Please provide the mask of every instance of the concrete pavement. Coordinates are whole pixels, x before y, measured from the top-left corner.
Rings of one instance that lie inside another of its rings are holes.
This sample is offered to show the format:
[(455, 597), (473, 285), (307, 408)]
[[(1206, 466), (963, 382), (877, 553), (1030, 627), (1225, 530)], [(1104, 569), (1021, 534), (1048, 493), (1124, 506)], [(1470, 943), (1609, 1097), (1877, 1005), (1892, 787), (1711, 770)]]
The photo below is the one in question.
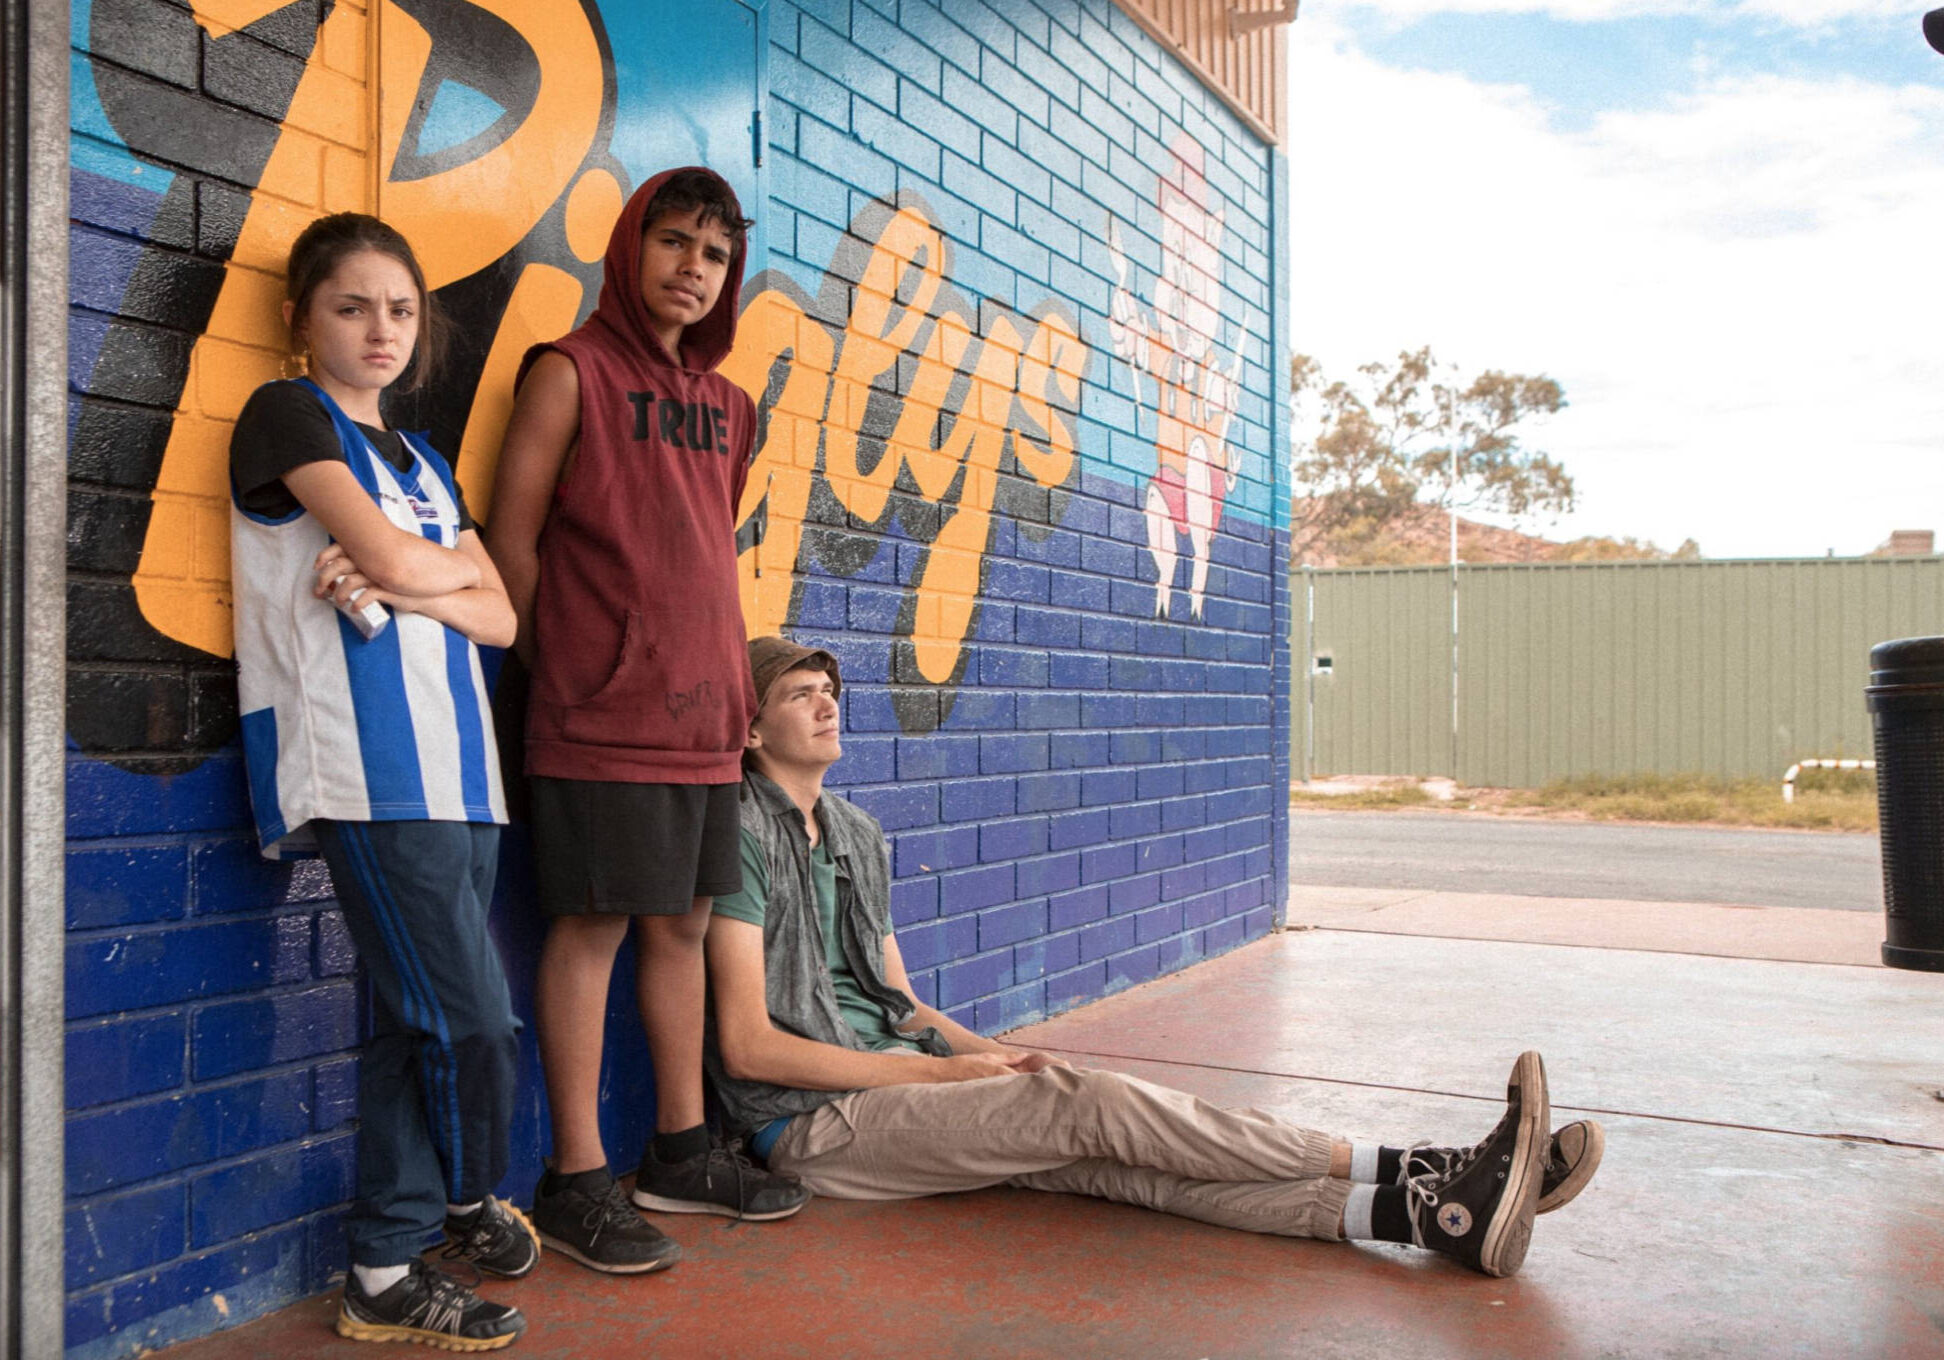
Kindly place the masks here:
[[(1004, 1190), (907, 1203), (814, 1203), (796, 1219), (775, 1226), (663, 1219), (689, 1258), (665, 1277), (603, 1278), (551, 1256), (532, 1279), (488, 1291), (521, 1304), (534, 1323), (512, 1355), (1060, 1357), (1936, 1357), (1944, 1352), (1944, 978), (1875, 967), (1880, 922), (1862, 913), (1298, 888), (1284, 934), (1017, 1033), (1017, 1040), (1355, 1137), (1471, 1141), (1496, 1119), (1511, 1058), (1528, 1045), (1546, 1054), (1557, 1120), (1592, 1113), (1609, 1129), (1607, 1164), (1579, 1201), (1539, 1220), (1522, 1274), (1494, 1282), (1407, 1248), (1312, 1243), (1232, 1233), (1103, 1202)], [(180, 1359), (360, 1354), (330, 1334), (328, 1297), (167, 1354)]]

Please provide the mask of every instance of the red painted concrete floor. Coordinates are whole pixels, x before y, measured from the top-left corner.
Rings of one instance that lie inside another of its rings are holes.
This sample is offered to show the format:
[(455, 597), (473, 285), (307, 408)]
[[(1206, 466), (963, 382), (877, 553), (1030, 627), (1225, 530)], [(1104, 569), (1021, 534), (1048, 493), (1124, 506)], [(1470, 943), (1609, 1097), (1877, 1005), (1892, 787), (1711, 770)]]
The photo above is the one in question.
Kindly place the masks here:
[[(1944, 978), (1854, 965), (1752, 958), (1745, 916), (1723, 910), (1714, 928), (1685, 927), (1675, 954), (1646, 915), (1635, 938), (1603, 930), (1599, 949), (1560, 943), (1553, 925), (1520, 939), (1517, 920), (1547, 915), (1462, 899), (1376, 934), (1341, 928), (1293, 931), (1022, 1032), (1025, 1041), (1354, 1137), (1469, 1142), (1493, 1123), (1510, 1060), (1527, 1045), (1545, 1053), (1558, 1120), (1596, 1111), (1610, 1132), (1606, 1166), (1579, 1201), (1539, 1221), (1523, 1273), (1495, 1282), (1409, 1249), (1256, 1238), (1102, 1202), (1010, 1190), (885, 1205), (816, 1201), (794, 1220), (772, 1225), (665, 1219), (688, 1258), (668, 1275), (617, 1281), (551, 1256), (531, 1279), (489, 1291), (523, 1306), (533, 1324), (510, 1354), (532, 1357), (1297, 1357), (1944, 1356)], [(336, 1301), (328, 1296), (166, 1353), (170, 1360), (370, 1354), (329, 1331)]]

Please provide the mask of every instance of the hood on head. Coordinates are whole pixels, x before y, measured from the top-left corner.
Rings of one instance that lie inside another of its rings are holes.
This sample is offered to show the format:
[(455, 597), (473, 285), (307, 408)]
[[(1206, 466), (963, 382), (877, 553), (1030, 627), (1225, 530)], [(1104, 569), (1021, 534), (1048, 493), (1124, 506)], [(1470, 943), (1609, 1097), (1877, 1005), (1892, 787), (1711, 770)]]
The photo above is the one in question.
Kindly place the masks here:
[(604, 263), (603, 282), (596, 309), (586, 324), (603, 326), (679, 367), (710, 372), (727, 356), (734, 342), (747, 249), (747, 237), (734, 243), (723, 287), (711, 312), (683, 332), (683, 355), (669, 355), (657, 336), (640, 291), (640, 260), (649, 204), (668, 179), (684, 170), (699, 171), (721, 181), (721, 177), (705, 167), (671, 167), (641, 184), (628, 199), (613, 229)]

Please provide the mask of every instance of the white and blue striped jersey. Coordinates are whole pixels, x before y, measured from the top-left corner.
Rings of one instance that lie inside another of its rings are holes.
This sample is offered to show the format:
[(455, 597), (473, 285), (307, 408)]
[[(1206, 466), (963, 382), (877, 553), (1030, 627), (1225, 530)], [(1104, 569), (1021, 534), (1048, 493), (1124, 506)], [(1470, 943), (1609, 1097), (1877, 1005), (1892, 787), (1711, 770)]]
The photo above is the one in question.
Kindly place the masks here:
[[(368, 641), (328, 600), (314, 597), (312, 562), (332, 539), (316, 517), (301, 508), (274, 520), (245, 510), (232, 485), (232, 572), (242, 738), (257, 831), (264, 856), (278, 860), (316, 853), (312, 818), (352, 821), (432, 820), (504, 823), (506, 815), (488, 694), (477, 646), (463, 634), (425, 615), (395, 611), (391, 625)], [(329, 412), (350, 469), (392, 523), (448, 548), (457, 544), (460, 518), (450, 467), (420, 436), (404, 435), (415, 468), (403, 473), (390, 464), (321, 388), (299, 379)]]

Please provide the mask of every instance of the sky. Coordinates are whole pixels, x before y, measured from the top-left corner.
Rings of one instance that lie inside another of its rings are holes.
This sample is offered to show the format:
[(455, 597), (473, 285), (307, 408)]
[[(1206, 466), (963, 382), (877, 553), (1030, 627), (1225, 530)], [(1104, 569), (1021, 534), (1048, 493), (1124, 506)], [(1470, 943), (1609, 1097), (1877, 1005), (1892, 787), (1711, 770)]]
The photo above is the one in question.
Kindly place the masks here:
[(1560, 459), (1577, 484), (1576, 510), (1516, 526), (1548, 537), (1631, 536), (1671, 548), (1692, 537), (1708, 558), (1868, 553), (1898, 528), (1934, 528), (1944, 549), (1944, 269), (1933, 254), (1944, 239), (1944, 60), (1922, 40), (1919, 8), (1889, 8), (1874, 0), (1377, 0), (1310, 0), (1291, 31), (1289, 125), (1295, 350), (1316, 356), (1331, 377), (1425, 344), (1466, 374), (1489, 368), (1550, 375), (1564, 386), (1568, 408), (1525, 429), (1525, 442)]

